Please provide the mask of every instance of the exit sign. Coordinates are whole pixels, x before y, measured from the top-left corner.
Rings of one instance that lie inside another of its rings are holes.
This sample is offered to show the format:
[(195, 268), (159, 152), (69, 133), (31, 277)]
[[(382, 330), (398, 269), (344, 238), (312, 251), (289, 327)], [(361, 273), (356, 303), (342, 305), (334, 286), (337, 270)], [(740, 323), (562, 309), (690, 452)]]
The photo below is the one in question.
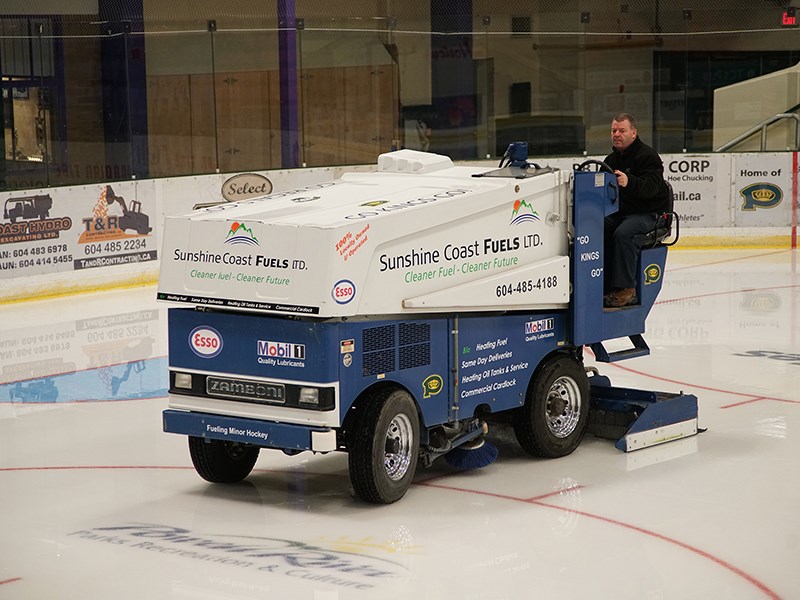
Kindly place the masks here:
[(796, 27), (798, 23), (797, 22), (797, 18), (794, 7), (789, 7), (782, 13), (781, 27)]

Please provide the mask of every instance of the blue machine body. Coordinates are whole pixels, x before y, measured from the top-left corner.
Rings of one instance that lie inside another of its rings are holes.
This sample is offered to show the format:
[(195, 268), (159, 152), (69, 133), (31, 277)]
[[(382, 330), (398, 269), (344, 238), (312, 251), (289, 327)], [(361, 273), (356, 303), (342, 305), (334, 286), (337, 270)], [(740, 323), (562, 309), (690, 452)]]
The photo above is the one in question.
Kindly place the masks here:
[[(199, 378), (224, 376), (241, 383), (268, 380), (284, 386), (284, 400), (253, 399), (252, 404), (280, 410), (293, 404), (292, 397), (300, 386), (330, 390), (335, 402), (324, 408), (301, 408), (306, 424), (281, 424), (278, 416), (273, 426), (248, 418), (172, 410), (165, 411), (165, 430), (177, 433), (252, 443), (267, 447), (311, 449), (307, 428), (341, 427), (354, 401), (369, 387), (390, 382), (407, 390), (416, 399), (425, 428), (472, 416), (481, 405), (496, 413), (523, 405), (527, 387), (535, 369), (545, 356), (568, 344), (568, 324), (565, 312), (386, 320), (338, 320), (318, 321), (185, 309), (171, 309), (169, 317), (169, 351), (171, 372), (193, 373)], [(210, 358), (194, 351), (191, 339), (196, 330), (213, 330), (222, 342), (219, 353)], [(185, 390), (186, 395), (216, 397), (207, 385)], [(254, 432), (252, 436), (232, 436), (230, 425), (235, 422), (234, 429)], [(285, 348), (291, 356), (270, 356), (270, 348)], [(183, 392), (171, 382), (171, 394)]]
[[(640, 303), (623, 309), (611, 310), (603, 308), (604, 252), (604, 218), (618, 210), (618, 192), (615, 175), (604, 172), (576, 171), (574, 182), (574, 215), (575, 231), (572, 270), (573, 294), (570, 309), (573, 331), (572, 344), (590, 346), (600, 361), (607, 362), (649, 354), (649, 349), (641, 336), (645, 331), (645, 321), (662, 287), (667, 248), (663, 245), (642, 249), (640, 253), (636, 293)], [(605, 350), (603, 340), (628, 337), (634, 346), (630, 349), (609, 355)]]
[[(354, 404), (369, 388), (389, 383), (409, 391), (419, 410), (423, 444), (431, 427), (467, 419), (478, 413), (497, 413), (521, 407), (537, 367), (552, 353), (568, 350), (581, 354), (583, 346), (591, 346), (599, 361), (619, 360), (649, 353), (643, 338), (645, 321), (661, 288), (667, 249), (663, 246), (642, 250), (637, 291), (640, 304), (612, 311), (603, 307), (604, 248), (603, 243), (603, 218), (617, 210), (618, 198), (615, 176), (604, 172), (575, 171), (573, 185), (572, 293), (568, 309), (543, 311), (420, 315), (385, 318), (319, 319), (179, 308), (169, 310), (169, 349), (171, 406), (163, 415), (164, 431), (198, 437), (241, 442), (293, 452), (303, 450), (328, 451), (345, 446), (339, 434)], [(693, 419), (696, 433), (697, 402), (695, 396), (626, 391), (619, 393), (604, 378), (592, 377), (592, 406), (603, 413), (635, 415), (633, 426), (652, 429)], [(605, 352), (603, 341), (628, 337), (633, 348), (613, 353)], [(181, 409), (180, 402), (183, 397), (199, 398), (215, 409)], [(318, 404), (306, 404), (300, 400), (308, 389), (317, 390)], [(192, 375), (191, 387), (181, 387), (175, 379), (180, 372)], [(200, 352), (197, 347), (207, 333), (217, 346)], [(316, 436), (328, 436), (326, 444), (314, 445)], [(230, 409), (222, 408), (227, 397), (236, 398)], [(652, 419), (640, 420), (649, 409)]]

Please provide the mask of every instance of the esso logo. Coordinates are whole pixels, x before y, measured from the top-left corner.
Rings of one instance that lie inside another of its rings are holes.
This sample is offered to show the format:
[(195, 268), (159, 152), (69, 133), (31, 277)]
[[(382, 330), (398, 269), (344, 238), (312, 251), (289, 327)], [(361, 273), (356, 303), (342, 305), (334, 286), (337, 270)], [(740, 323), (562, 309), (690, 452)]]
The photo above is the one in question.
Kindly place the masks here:
[(349, 280), (344, 279), (335, 283), (332, 290), (332, 296), (335, 302), (339, 304), (347, 304), (355, 297), (356, 289), (354, 283)]
[(216, 356), (221, 352), (223, 345), (223, 341), (221, 335), (214, 328), (206, 326), (202, 326), (194, 329), (189, 336), (189, 344), (194, 353), (203, 358), (212, 358)]

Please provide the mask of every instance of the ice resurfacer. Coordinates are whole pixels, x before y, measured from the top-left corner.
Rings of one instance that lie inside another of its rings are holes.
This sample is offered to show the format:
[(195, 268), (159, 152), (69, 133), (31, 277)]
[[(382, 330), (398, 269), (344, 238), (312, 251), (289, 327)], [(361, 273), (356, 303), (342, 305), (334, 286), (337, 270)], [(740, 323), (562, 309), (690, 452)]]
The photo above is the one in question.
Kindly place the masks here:
[[(188, 435), (190, 452), (197, 473), (210, 482), (236, 482), (250, 474), (261, 447), (288, 453), (347, 451), (352, 486), (360, 498), (373, 503), (391, 503), (405, 495), (418, 465), (429, 466), (436, 458), (479, 449), (491, 421), (503, 419), (511, 423), (520, 445), (533, 456), (560, 457), (573, 452), (586, 432), (618, 439), (618, 448), (629, 451), (697, 433), (697, 401), (694, 396), (617, 388), (583, 363), (584, 347), (590, 346), (599, 361), (616, 361), (650, 353), (644, 340), (645, 320), (660, 290), (667, 250), (657, 237), (641, 254), (636, 305), (622, 309), (603, 309), (603, 217), (617, 210), (616, 179), (601, 162), (589, 161), (571, 171), (529, 164), (522, 146), (513, 146), (514, 160), (497, 169), (455, 165), (445, 156), (404, 150), (381, 155), (374, 173), (348, 173), (340, 179), (250, 200), (207, 207), (166, 221), (158, 298), (182, 307), (169, 309), (170, 406), (163, 414), (164, 431)], [(603, 342), (628, 339), (631, 347), (609, 353)]]

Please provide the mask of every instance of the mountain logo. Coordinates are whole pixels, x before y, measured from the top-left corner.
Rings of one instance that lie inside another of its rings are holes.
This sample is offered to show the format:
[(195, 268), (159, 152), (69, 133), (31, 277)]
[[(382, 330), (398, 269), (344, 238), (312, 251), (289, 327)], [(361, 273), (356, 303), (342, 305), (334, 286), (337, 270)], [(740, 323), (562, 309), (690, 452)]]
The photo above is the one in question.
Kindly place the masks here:
[(540, 217), (530, 204), (529, 204), (523, 199), (519, 199), (515, 201), (512, 213), (511, 225), (515, 225), (526, 222), (539, 221)]
[(252, 231), (244, 223), (234, 222), (231, 226), (224, 243), (227, 244), (236, 244), (261, 245)]

